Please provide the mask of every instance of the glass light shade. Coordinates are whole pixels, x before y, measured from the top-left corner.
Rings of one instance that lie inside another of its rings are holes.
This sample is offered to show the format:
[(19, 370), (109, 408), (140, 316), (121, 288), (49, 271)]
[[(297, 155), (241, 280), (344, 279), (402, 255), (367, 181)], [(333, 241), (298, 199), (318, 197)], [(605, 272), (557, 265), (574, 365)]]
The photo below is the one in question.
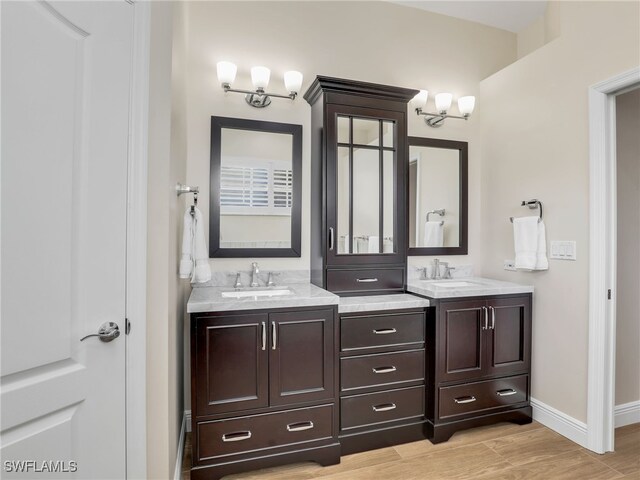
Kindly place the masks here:
[(475, 105), (475, 96), (465, 96), (458, 99), (458, 108), (460, 113), (464, 116), (468, 116), (473, 112)]
[(217, 70), (217, 74), (218, 80), (222, 85), (227, 84), (231, 85), (234, 81), (236, 76), (237, 70), (237, 66), (231, 62), (225, 61), (221, 61), (216, 64)]
[(303, 77), (302, 73), (295, 71), (288, 71), (284, 73), (284, 81), (286, 90), (291, 93), (298, 93), (302, 87)]
[(452, 94), (448, 93), (439, 93), (435, 95), (436, 110), (439, 112), (448, 111), (451, 105), (452, 99)]
[(261, 66), (256, 66), (251, 68), (251, 77), (253, 85), (255, 89), (260, 89), (258, 88), (266, 89), (269, 83), (270, 77), (270, 71), (268, 68)]
[(412, 102), (415, 108), (425, 109), (426, 107), (428, 96), (428, 91), (426, 90), (420, 90), (420, 91), (412, 100)]

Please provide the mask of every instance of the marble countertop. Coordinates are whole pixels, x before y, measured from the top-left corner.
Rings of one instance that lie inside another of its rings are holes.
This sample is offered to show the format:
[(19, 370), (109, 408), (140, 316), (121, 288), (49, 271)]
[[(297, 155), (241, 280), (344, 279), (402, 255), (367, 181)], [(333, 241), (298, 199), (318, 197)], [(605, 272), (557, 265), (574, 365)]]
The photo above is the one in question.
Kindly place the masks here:
[[(338, 305), (340, 297), (309, 283), (301, 283), (271, 287), (258, 287), (252, 288), (248, 287), (237, 289), (232, 287), (210, 286), (197, 287), (193, 288), (187, 306), (188, 313), (209, 312), (280, 308), (332, 305)], [(276, 291), (286, 289), (292, 292), (286, 295), (262, 296), (249, 296), (241, 298), (233, 298), (222, 296), (226, 292)]]
[(429, 306), (429, 300), (408, 294), (392, 294), (388, 295), (359, 296), (351, 297), (341, 297), (339, 303), (339, 313), (362, 312), (366, 311), (385, 310), (412, 308), (423, 308)]
[[(529, 285), (525, 285), (479, 277), (468, 277), (443, 280), (427, 280), (409, 279), (407, 286), (407, 291), (435, 299), (462, 297), (488, 296), (527, 293), (533, 293), (534, 287)], [(446, 286), (446, 284), (451, 284), (451, 286)]]

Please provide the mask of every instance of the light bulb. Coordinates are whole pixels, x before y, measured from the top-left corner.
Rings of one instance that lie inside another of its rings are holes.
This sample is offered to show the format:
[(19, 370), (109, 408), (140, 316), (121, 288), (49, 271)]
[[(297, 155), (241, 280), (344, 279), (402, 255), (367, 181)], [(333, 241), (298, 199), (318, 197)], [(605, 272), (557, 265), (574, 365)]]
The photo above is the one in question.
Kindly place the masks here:
[(426, 107), (428, 96), (428, 91), (426, 90), (420, 90), (420, 91), (412, 100), (412, 102), (415, 107), (416, 108), (425, 109)]
[(236, 76), (237, 70), (237, 66), (231, 62), (225, 61), (221, 61), (216, 64), (217, 69), (217, 73), (218, 81), (223, 85), (227, 84), (230, 85), (234, 82)]
[(251, 77), (253, 85), (255, 89), (266, 89), (269, 83), (270, 75), (270, 71), (268, 68), (261, 66), (256, 66), (251, 68)]
[(436, 110), (440, 113), (448, 111), (451, 105), (452, 99), (452, 94), (448, 93), (439, 93), (435, 95)]
[(303, 77), (302, 73), (295, 71), (288, 71), (284, 73), (284, 81), (286, 90), (291, 93), (298, 93), (302, 87)]
[(460, 113), (464, 116), (469, 116), (473, 112), (475, 105), (475, 96), (465, 96), (458, 99), (458, 108)]

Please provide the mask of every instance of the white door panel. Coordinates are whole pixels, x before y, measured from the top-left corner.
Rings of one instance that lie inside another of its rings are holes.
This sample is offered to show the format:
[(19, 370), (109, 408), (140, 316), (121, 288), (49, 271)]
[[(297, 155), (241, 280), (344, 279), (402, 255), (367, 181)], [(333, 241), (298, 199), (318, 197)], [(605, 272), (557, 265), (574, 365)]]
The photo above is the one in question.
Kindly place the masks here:
[[(133, 5), (123, 2), (4, 2), (0, 3), (2, 44), (1, 247), (1, 397), (0, 434), (3, 478), (50, 478), (41, 473), (15, 474), (6, 472), (6, 461), (51, 461), (77, 462), (77, 472), (57, 473), (53, 478), (125, 478), (125, 339), (126, 198)], [(123, 334), (108, 344), (94, 337), (79, 341), (109, 320), (118, 323)]]

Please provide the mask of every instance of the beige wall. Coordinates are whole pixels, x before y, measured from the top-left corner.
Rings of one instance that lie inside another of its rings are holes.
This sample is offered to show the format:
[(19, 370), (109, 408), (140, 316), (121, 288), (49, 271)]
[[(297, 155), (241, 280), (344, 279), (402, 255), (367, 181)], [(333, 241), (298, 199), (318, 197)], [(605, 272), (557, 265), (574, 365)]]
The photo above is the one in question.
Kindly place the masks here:
[(185, 198), (178, 199), (175, 193), (175, 185), (186, 177), (186, 87), (183, 67), (186, 48), (185, 19), (182, 3), (154, 2), (151, 8), (151, 32), (148, 177), (147, 347), (147, 478), (172, 479), (175, 466), (176, 454), (184, 407), (182, 387), (183, 383), (183, 322), (188, 285), (178, 280), (177, 273)]
[[(287, 69), (298, 69), (305, 75), (303, 91), (307, 89), (314, 77), (319, 74), (415, 88), (427, 88), (433, 92), (450, 91), (456, 96), (478, 95), (479, 81), (515, 60), (516, 54), (515, 34), (469, 22), (383, 2), (191, 2), (189, 6), (190, 28), (188, 112), (189, 116), (188, 143), (189, 147), (188, 180), (208, 192), (209, 181), (210, 115), (216, 115), (303, 124), (303, 179), (302, 258), (259, 259), (263, 269), (309, 269), (310, 107), (301, 97), (294, 102), (277, 99), (266, 109), (255, 109), (248, 106), (240, 94), (224, 94), (216, 79), (215, 62), (229, 59), (238, 65), (238, 74), (234, 87), (251, 88), (249, 69), (254, 65), (266, 65), (273, 71), (269, 90), (284, 92), (282, 76)], [(468, 122), (448, 121), (445, 127), (436, 130), (426, 126), (422, 119), (410, 112), (408, 134), (470, 141), (470, 254), (473, 261), (480, 262), (480, 171), (479, 124), (474, 116)], [(249, 270), (249, 259), (212, 259), (213, 270)], [(479, 98), (478, 109), (485, 108), (483, 100)], [(208, 208), (203, 201), (203, 211), (208, 218)]]
[[(639, 2), (564, 2), (553, 5), (560, 20), (560, 36), (480, 83), (479, 120), (482, 124), (482, 236), (483, 250), (481, 268), (484, 276), (535, 285), (533, 333), (532, 396), (541, 401), (581, 421), (586, 421), (588, 324), (589, 153), (588, 148), (588, 86), (638, 65), (640, 57)], [(526, 214), (519, 202), (535, 197), (544, 203), (547, 240), (577, 240), (577, 262), (551, 260), (548, 271), (529, 273), (503, 271), (503, 260), (514, 257), (510, 216)]]
[(617, 271), (616, 354), (615, 405), (640, 401), (640, 294), (640, 211), (640, 87), (616, 98), (617, 172), (617, 220), (618, 224), (617, 241)]

